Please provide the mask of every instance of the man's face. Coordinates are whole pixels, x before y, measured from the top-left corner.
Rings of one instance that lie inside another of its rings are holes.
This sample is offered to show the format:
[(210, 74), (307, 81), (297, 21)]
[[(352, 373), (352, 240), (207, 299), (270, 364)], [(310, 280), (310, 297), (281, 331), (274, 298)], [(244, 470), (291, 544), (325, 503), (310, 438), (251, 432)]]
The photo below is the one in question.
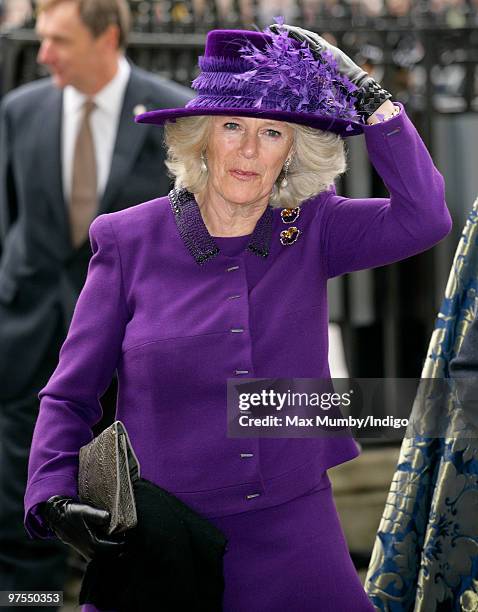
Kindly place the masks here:
[(106, 49), (108, 30), (95, 38), (86, 25), (82, 22), (77, 4), (72, 0), (65, 0), (40, 13), (37, 22), (36, 30), (41, 42), (37, 58), (38, 62), (48, 67), (56, 84), (60, 89), (70, 84), (83, 93), (91, 93), (94, 89), (102, 69), (101, 60)]

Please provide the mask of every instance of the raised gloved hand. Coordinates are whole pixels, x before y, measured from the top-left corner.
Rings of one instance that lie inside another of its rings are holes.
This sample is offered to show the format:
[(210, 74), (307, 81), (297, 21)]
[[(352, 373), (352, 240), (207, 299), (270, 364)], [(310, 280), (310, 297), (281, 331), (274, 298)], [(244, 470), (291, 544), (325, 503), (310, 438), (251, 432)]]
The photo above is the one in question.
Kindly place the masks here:
[(118, 554), (123, 551), (125, 543), (123, 540), (114, 539), (105, 533), (110, 519), (108, 512), (76, 501), (71, 498), (57, 495), (50, 498), (43, 506), (42, 511), (49, 528), (55, 533), (60, 540), (76, 549), (85, 559), (89, 561), (98, 555), (113, 554)]
[(290, 37), (300, 42), (306, 42), (315, 58), (320, 60), (322, 52), (327, 51), (331, 53), (337, 63), (337, 67), (340, 73), (348, 78), (359, 90), (355, 95), (357, 99), (355, 106), (357, 110), (366, 120), (388, 99), (392, 97), (390, 93), (384, 89), (365, 71), (358, 66), (350, 57), (337, 47), (333, 45), (316, 33), (298, 27), (285, 24), (273, 24), (268, 27), (271, 31), (277, 34), (282, 30), (286, 30)]

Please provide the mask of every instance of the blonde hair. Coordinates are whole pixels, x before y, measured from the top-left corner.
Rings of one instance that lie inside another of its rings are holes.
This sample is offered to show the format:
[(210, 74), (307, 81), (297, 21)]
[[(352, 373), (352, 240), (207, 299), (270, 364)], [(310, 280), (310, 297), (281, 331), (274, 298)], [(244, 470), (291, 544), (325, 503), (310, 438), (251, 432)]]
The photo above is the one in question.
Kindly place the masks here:
[[(286, 187), (280, 187), (284, 176), (282, 171), (276, 180), (271, 198), (271, 205), (277, 207), (293, 207), (327, 189), (346, 169), (346, 157), (343, 139), (336, 134), (292, 123), (287, 123), (294, 131), (294, 154), (288, 171)], [(166, 165), (175, 182), (176, 188), (186, 188), (192, 193), (199, 193), (205, 188), (208, 176), (201, 157), (206, 148), (212, 116), (193, 116), (178, 119), (174, 122), (167, 122), (165, 126), (165, 141), (167, 149)]]

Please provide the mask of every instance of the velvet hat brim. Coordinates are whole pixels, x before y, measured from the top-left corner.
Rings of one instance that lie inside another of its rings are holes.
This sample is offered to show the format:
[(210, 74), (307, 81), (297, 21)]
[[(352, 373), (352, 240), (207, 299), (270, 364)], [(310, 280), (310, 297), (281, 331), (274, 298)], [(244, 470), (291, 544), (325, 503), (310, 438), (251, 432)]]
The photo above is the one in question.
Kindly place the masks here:
[(228, 108), (220, 109), (196, 108), (187, 108), (183, 108), (155, 110), (138, 115), (134, 120), (138, 123), (163, 125), (168, 121), (172, 121), (185, 117), (211, 115), (219, 115), (237, 117), (242, 116), (276, 120), (303, 125), (318, 129), (335, 133), (345, 137), (357, 135), (363, 133), (363, 124), (353, 121), (313, 114), (283, 111), (278, 111), (255, 109)]

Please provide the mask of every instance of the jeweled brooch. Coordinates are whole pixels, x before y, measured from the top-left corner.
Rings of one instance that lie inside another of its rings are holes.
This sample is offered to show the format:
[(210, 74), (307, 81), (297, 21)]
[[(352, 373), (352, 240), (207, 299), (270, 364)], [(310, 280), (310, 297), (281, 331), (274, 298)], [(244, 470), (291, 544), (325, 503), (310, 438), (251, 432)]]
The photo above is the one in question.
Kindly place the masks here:
[(284, 223), (292, 223), (296, 221), (299, 216), (300, 212), (300, 207), (297, 207), (293, 208), (283, 208), (281, 211), (281, 218)]
[(297, 227), (294, 226), (280, 232), (280, 241), (282, 245), (290, 245), (294, 244), (297, 240), (301, 232)]

